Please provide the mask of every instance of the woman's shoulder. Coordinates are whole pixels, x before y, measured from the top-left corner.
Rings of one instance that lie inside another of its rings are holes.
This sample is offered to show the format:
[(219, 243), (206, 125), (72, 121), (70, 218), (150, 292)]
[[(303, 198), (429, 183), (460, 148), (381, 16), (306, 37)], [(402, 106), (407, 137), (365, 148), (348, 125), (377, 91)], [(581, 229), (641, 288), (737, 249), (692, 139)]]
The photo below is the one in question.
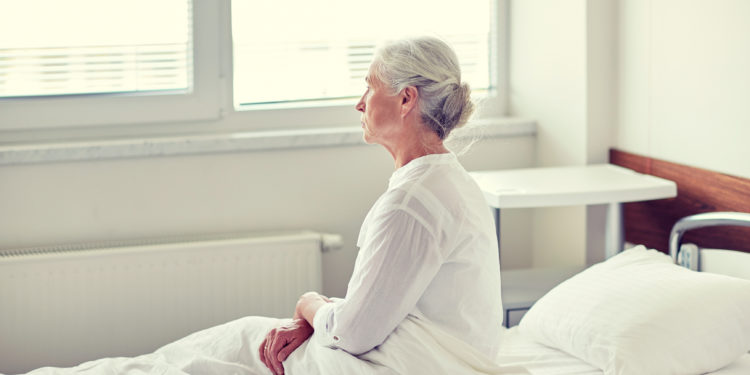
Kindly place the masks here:
[(408, 176), (404, 176), (396, 183), (392, 183), (380, 202), (383, 210), (405, 209), (428, 221), (437, 221), (441, 217), (445, 220), (455, 212), (462, 204), (465, 199), (465, 176), (466, 172), (449, 165), (432, 165), (418, 168), (412, 171)]
[(433, 164), (419, 168), (409, 175), (405, 176), (392, 186), (396, 190), (408, 191), (413, 195), (419, 197), (426, 196), (430, 196), (438, 200), (460, 200), (473, 183), (470, 176), (462, 166), (458, 162), (452, 163)]

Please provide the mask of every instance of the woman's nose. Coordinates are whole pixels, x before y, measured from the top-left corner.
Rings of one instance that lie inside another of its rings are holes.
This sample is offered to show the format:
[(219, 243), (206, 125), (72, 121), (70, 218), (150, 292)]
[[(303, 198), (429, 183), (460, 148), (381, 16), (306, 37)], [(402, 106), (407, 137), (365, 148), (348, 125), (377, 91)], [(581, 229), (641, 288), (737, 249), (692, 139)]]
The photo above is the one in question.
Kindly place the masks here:
[(364, 112), (365, 110), (364, 97), (364, 95), (356, 105), (355, 108), (357, 111)]

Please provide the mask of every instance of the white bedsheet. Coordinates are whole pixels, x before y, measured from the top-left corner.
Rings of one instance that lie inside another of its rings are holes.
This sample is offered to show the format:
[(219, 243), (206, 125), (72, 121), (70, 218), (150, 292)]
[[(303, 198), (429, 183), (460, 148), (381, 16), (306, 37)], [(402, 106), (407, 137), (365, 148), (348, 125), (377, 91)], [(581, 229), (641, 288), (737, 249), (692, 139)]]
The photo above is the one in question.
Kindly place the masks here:
[[(394, 374), (504, 374), (559, 375), (601, 375), (602, 371), (564, 352), (533, 342), (515, 327), (504, 331), (501, 351), (494, 360), (488, 359), (469, 345), (435, 328), (427, 321), (410, 317), (378, 348), (359, 357), (318, 345), (314, 336), (296, 351), (284, 363), (288, 375), (341, 374), (389, 375)], [(129, 358), (106, 358), (84, 363), (72, 368), (43, 368), (32, 371), (29, 375), (159, 374), (168, 375), (203, 374), (271, 374), (257, 357), (257, 349), (266, 333), (280, 320), (260, 317), (247, 317), (192, 334), (145, 355)], [(750, 354), (746, 354), (732, 364), (712, 374), (717, 375), (750, 375)]]
[[(529, 374), (523, 368), (499, 365), (466, 343), (441, 331), (426, 321), (410, 316), (378, 348), (358, 357), (319, 345), (314, 336), (294, 352), (284, 363), (286, 375), (342, 374), (388, 375), (393, 374)], [(88, 362), (72, 368), (43, 368), (32, 371), (28, 375), (54, 375), (149, 374), (180, 375), (193, 374), (270, 374), (257, 356), (259, 346), (267, 332), (280, 322), (276, 319), (257, 317), (247, 317), (195, 333), (165, 346), (152, 353), (132, 358), (106, 358)]]
[[(504, 331), (501, 349), (495, 361), (508, 366), (517, 366), (526, 368), (533, 375), (603, 375), (602, 371), (575, 357), (561, 351), (535, 342), (520, 332), (517, 326)], [(725, 368), (709, 374), (716, 375), (750, 375), (750, 354), (747, 353)]]

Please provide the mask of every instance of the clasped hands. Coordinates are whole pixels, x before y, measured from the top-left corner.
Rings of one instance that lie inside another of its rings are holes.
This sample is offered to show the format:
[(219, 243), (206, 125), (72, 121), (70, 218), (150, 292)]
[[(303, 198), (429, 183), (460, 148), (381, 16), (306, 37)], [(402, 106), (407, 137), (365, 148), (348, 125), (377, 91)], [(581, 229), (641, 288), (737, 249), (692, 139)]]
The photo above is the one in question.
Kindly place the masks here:
[(291, 321), (287, 321), (279, 326), (269, 331), (259, 348), (259, 356), (264, 365), (269, 368), (274, 375), (279, 375), (284, 374), (284, 368), (282, 363), (286, 358), (312, 335), (314, 331), (312, 324), (315, 313), (322, 305), (331, 301), (326, 297), (314, 292), (307, 292), (300, 297), (296, 306), (294, 316)]

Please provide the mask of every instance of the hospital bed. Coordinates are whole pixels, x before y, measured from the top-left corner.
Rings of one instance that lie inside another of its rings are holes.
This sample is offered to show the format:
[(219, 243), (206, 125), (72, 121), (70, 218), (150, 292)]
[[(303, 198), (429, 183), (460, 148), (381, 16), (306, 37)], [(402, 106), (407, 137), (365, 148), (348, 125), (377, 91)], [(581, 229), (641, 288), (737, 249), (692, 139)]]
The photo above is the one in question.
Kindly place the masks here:
[[(731, 284), (740, 279), (750, 280), (750, 254), (723, 249), (704, 249), (692, 243), (682, 244), (683, 236), (689, 231), (709, 227), (734, 226), (750, 227), (750, 213), (714, 212), (687, 216), (673, 226), (669, 239), (670, 257), (641, 246), (625, 251), (611, 260), (634, 253), (631, 262), (622, 262), (614, 267), (604, 268), (608, 261), (590, 268), (559, 285), (533, 306), (518, 326), (504, 331), (503, 344), (497, 362), (507, 365), (512, 364), (526, 368), (531, 374), (674, 374), (703, 373), (726, 375), (750, 374), (749, 334), (750, 328), (749, 301), (732, 301), (732, 298), (750, 299), (746, 285), (743, 292)], [(698, 274), (693, 271), (732, 276), (728, 278), (690, 279)], [(662, 288), (642, 289), (660, 282), (668, 284)], [(629, 308), (628, 304), (643, 301), (643, 306)], [(587, 306), (578, 306), (581, 299), (589, 299)], [(700, 289), (703, 280), (713, 286)], [(733, 311), (734, 308), (744, 308), (743, 312)], [(730, 290), (721, 289), (725, 284)]]
[[(683, 201), (637, 203), (624, 208), (626, 241), (642, 244), (586, 269), (557, 286), (538, 301), (521, 320), (520, 325), (503, 331), (501, 348), (496, 358), (490, 359), (494, 365), (474, 366), (472, 371), (452, 372), (474, 374), (634, 374), (680, 374), (707, 373), (721, 375), (750, 374), (750, 280), (750, 251), (750, 231), (725, 232), (724, 227), (750, 227), (750, 214), (726, 212), (735, 209), (750, 213), (750, 180), (735, 179), (725, 184), (720, 177), (712, 176), (712, 187), (725, 186), (734, 193), (694, 192), (690, 186), (680, 183), (678, 174), (694, 181), (696, 173), (678, 170), (675, 176), (660, 176), (676, 181)], [(245, 373), (231, 361), (210, 359), (258, 338), (248, 339), (242, 330), (243, 320), (205, 330), (176, 341), (152, 353), (132, 358), (105, 358), (82, 365), (75, 369), (38, 369), (33, 374), (74, 374), (122, 373), (123, 369), (151, 373)], [(326, 363), (331, 364), (340, 360), (358, 363), (339, 351), (329, 351)], [(669, 218), (684, 207), (697, 208), (703, 214)], [(650, 249), (657, 248), (645, 234), (659, 233), (655, 238), (670, 255)], [(718, 246), (715, 235), (691, 235), (707, 231), (722, 233), (719, 239), (735, 246)], [(305, 369), (294, 372), (291, 368), (287, 373), (338, 373)], [(371, 373), (364, 368), (344, 373)], [(658, 167), (658, 162), (648, 162), (648, 168)], [(622, 165), (638, 171), (638, 165)], [(638, 227), (634, 232), (628, 225)]]
[[(419, 355), (408, 352), (424, 345), (432, 345), (430, 351), (436, 355), (416, 366), (433, 365), (432, 373), (440, 373), (441, 361), (471, 365), (461, 370), (441, 373), (564, 375), (635, 374), (698, 374), (733, 375), (750, 374), (750, 283), (750, 253), (736, 253), (726, 250), (703, 249), (693, 244), (682, 244), (681, 239), (686, 232), (707, 226), (729, 225), (750, 227), (750, 214), (718, 212), (688, 216), (676, 223), (671, 234), (671, 256), (639, 245), (585, 270), (560, 284), (539, 300), (522, 319), (520, 325), (503, 331), (501, 349), (491, 364), (483, 362), (449, 339), (441, 339), (432, 332), (418, 332), (410, 321), (414, 341), (387, 353), (397, 353), (395, 364), (418, 360)], [(253, 374), (243, 368), (249, 357), (257, 355), (252, 349), (262, 338), (248, 329), (255, 324), (253, 320), (241, 319), (187, 336), (151, 353), (132, 358), (104, 358), (67, 369), (44, 368), (32, 371), (32, 375), (49, 374), (151, 373), (182, 374), (226, 373)], [(321, 346), (308, 345), (307, 349), (300, 347), (305, 355), (317, 350), (316, 360), (320, 362), (313, 368), (299, 360), (296, 369), (286, 369), (289, 374), (326, 374), (331, 373), (392, 374), (370, 366), (374, 360), (388, 361), (376, 349), (365, 355), (367, 360), (359, 360), (340, 351), (323, 350)], [(733, 276), (724, 276), (713, 272), (727, 273)]]

